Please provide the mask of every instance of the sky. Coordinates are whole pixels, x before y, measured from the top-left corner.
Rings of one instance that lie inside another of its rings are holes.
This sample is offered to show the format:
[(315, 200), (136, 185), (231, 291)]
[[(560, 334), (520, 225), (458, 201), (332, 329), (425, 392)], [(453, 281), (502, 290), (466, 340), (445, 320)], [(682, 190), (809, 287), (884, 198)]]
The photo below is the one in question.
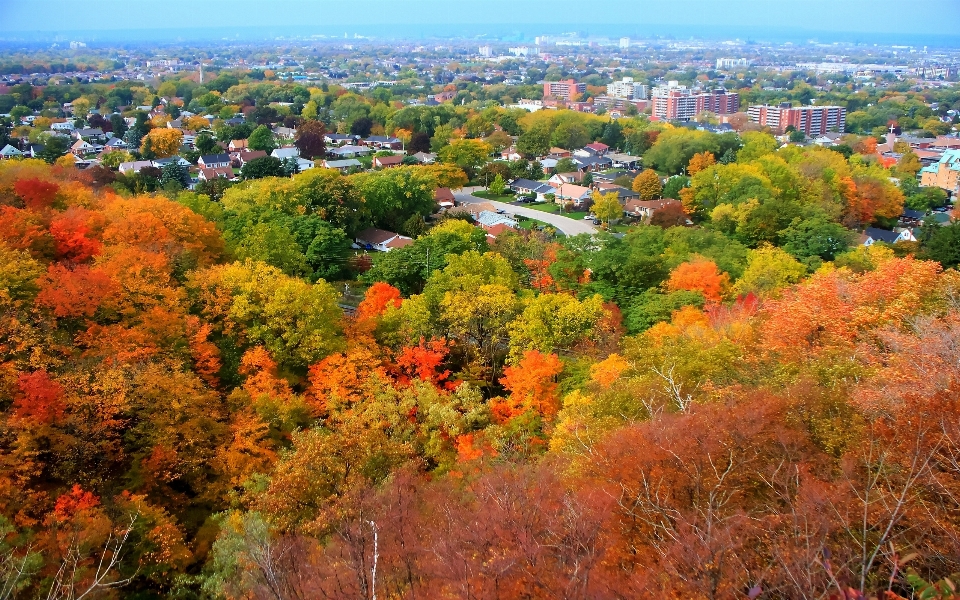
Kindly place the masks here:
[(936, 36), (957, 35), (960, 24), (960, 0), (679, 0), (201, 0), (162, 0), (148, 4), (120, 0), (0, 0), (0, 34), (85, 32), (105, 39), (113, 35), (132, 36), (137, 30), (178, 29), (185, 31), (216, 26), (218, 31), (233, 29), (247, 36), (263, 30), (264, 38), (284, 32), (326, 34), (343, 32), (400, 37), (410, 34), (431, 36), (518, 33), (523, 35), (567, 31), (600, 35), (655, 34), (662, 32), (672, 36), (714, 38), (750, 37), (763, 39), (764, 33), (819, 37), (837, 35), (836, 41), (851, 41), (849, 37), (879, 35), (920, 41), (924, 35)]

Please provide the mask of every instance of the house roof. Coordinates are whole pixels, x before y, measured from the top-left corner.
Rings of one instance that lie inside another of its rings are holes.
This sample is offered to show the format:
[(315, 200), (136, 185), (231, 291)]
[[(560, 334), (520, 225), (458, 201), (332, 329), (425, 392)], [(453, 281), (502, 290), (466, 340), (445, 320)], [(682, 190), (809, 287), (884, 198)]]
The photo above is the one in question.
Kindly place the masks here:
[(515, 231), (515, 227), (512, 227), (505, 223), (501, 222), (490, 226), (484, 227), (488, 235), (495, 238), (505, 232), (511, 231)]
[(626, 202), (625, 209), (629, 212), (636, 212), (639, 210), (644, 209), (654, 211), (670, 206), (683, 205), (678, 200), (672, 199), (663, 199), (661, 200), (630, 200)]
[(369, 228), (359, 232), (356, 236), (356, 240), (359, 242), (374, 245), (382, 244), (391, 240), (400, 234), (375, 228)]
[(922, 219), (925, 215), (924, 211), (919, 211), (911, 209), (904, 209), (902, 215), (904, 217), (912, 219)]
[(381, 165), (398, 165), (402, 164), (403, 157), (398, 155), (393, 155), (391, 156), (385, 156), (375, 157), (374, 161)]
[(399, 138), (384, 136), (370, 136), (363, 141), (373, 143), (388, 143), (392, 144), (401, 142)]
[(130, 170), (132, 170), (136, 172), (145, 167), (152, 167), (154, 162), (147, 160), (142, 160), (140, 161), (134, 161), (124, 162), (119, 165), (119, 170), (123, 172)]
[(455, 202), (455, 196), (453, 192), (448, 188), (440, 187), (435, 190), (435, 200), (438, 202), (445, 202), (443, 201), (451, 202)]
[(889, 243), (895, 243), (900, 237), (900, 233), (892, 231), (877, 228), (867, 227), (864, 233), (875, 241), (881, 241)]
[(289, 158), (295, 158), (299, 157), (300, 153), (298, 148), (294, 146), (295, 147), (288, 147), (278, 148), (272, 151), (271, 156), (282, 159)]
[(350, 140), (357, 139), (357, 136), (347, 134), (331, 133), (327, 133), (323, 136), (327, 139), (334, 141)]
[(639, 193), (634, 191), (634, 190), (610, 183), (598, 183), (596, 187), (603, 193), (617, 192), (619, 198), (630, 198), (639, 196)]
[(599, 142), (595, 142), (584, 146), (587, 148), (600, 152), (604, 152), (609, 150), (609, 146), (605, 144)]
[(592, 191), (588, 188), (574, 184), (563, 184), (557, 188), (557, 196), (561, 198), (570, 198), (579, 199), (591, 195)]
[(205, 168), (200, 170), (205, 180), (210, 180), (218, 177), (222, 177), (228, 179), (234, 179), (234, 174), (232, 169), (228, 167), (218, 167), (214, 168)]
[(478, 223), (485, 228), (488, 227), (500, 224), (505, 224), (515, 228), (517, 223), (514, 219), (497, 213), (493, 211), (484, 210), (479, 213), (476, 218)]
[(341, 160), (330, 160), (324, 161), (325, 168), (336, 169), (349, 168), (356, 167), (360, 167), (363, 165), (355, 159), (345, 159)]
[(362, 154), (369, 153), (370, 149), (362, 146), (352, 145), (346, 145), (342, 147), (329, 150), (328, 151), (329, 154), (339, 155), (354, 154)]
[(393, 249), (408, 246), (414, 243), (413, 239), (398, 235), (397, 237), (387, 243), (386, 247)]
[(22, 152), (16, 148), (9, 144), (0, 149), (0, 155), (5, 156), (21, 156)]
[(220, 154), (214, 154), (201, 156), (198, 161), (202, 161), (204, 164), (217, 163), (230, 163), (230, 158), (229, 154), (224, 153)]
[(240, 140), (231, 140), (230, 145), (231, 145), (235, 148), (247, 148), (248, 144), (248, 140), (244, 139)]
[(241, 151), (239, 154), (239, 160), (242, 162), (248, 162), (255, 159), (260, 158), (267, 156), (267, 152), (260, 150), (254, 151)]

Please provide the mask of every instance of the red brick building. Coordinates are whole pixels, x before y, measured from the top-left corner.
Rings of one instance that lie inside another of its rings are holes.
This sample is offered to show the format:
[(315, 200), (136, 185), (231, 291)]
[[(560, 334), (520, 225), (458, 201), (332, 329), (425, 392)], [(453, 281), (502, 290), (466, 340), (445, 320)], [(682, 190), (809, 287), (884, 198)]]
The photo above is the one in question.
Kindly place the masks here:
[(757, 105), (749, 107), (748, 112), (751, 121), (770, 128), (778, 133), (783, 133), (791, 126), (811, 137), (823, 135), (832, 132), (843, 133), (845, 129), (846, 109), (838, 106), (807, 106), (793, 107), (788, 102), (777, 106)]
[(722, 88), (707, 92), (697, 92), (682, 86), (669, 85), (654, 88), (652, 100), (653, 108), (653, 115), (662, 119), (670, 120), (689, 121), (702, 112), (707, 111), (717, 114), (729, 114), (736, 113), (739, 109), (739, 94), (731, 93)]
[(544, 98), (552, 98), (565, 101), (571, 101), (576, 94), (577, 96), (586, 92), (586, 84), (582, 83), (578, 83), (572, 79), (553, 82), (544, 82)]

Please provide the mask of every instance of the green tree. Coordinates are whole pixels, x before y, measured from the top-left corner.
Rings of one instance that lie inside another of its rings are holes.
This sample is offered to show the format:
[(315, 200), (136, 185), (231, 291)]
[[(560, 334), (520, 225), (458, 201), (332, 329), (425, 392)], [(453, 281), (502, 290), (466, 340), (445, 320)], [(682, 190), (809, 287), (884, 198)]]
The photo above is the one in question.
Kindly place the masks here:
[(797, 218), (793, 220), (789, 227), (781, 231), (779, 235), (783, 249), (800, 260), (805, 262), (812, 257), (817, 257), (826, 261), (832, 261), (839, 254), (845, 252), (850, 245), (851, 239), (851, 234), (849, 230), (837, 223), (831, 221), (821, 214), (806, 218)]
[(449, 145), (440, 150), (438, 157), (441, 162), (458, 166), (466, 172), (471, 179), (489, 159), (492, 149), (490, 145), (480, 140), (468, 139), (453, 140)]
[(301, 277), (308, 277), (311, 273), (306, 257), (297, 241), (289, 230), (278, 223), (259, 223), (248, 230), (236, 248), (236, 255), (240, 260), (249, 259), (263, 262), (279, 269), (286, 275)]
[(516, 144), (516, 151), (525, 157), (529, 159), (546, 155), (550, 149), (550, 137), (551, 133), (548, 127), (544, 124), (537, 124), (520, 135)]
[(267, 156), (254, 159), (244, 164), (241, 170), (241, 177), (246, 180), (259, 179), (267, 177), (284, 177), (285, 173), (282, 162), (277, 158), (270, 156)]
[(273, 151), (277, 146), (271, 131), (266, 125), (260, 125), (251, 133), (248, 139), (248, 146), (250, 150), (261, 150), (269, 153)]
[(591, 141), (589, 132), (582, 124), (571, 121), (564, 121), (558, 125), (551, 135), (551, 143), (555, 146), (566, 149), (571, 150), (580, 148), (587, 144)]
[(43, 150), (38, 153), (38, 157), (48, 163), (52, 164), (59, 158), (63, 156), (67, 153), (68, 147), (67, 142), (58, 136), (51, 136), (45, 141)]
[(957, 268), (960, 264), (960, 223), (956, 222), (947, 226), (938, 226), (923, 245), (923, 256), (941, 263), (944, 268)]
[(504, 180), (502, 175), (498, 173), (493, 181), (490, 183), (489, 190), (491, 193), (497, 196), (502, 196), (506, 189), (506, 183)]
[(218, 153), (220, 149), (214, 137), (208, 132), (201, 132), (196, 139), (196, 148), (202, 155), (206, 155)]
[(674, 312), (686, 306), (704, 307), (705, 299), (700, 292), (681, 290), (668, 293), (664, 293), (652, 288), (638, 295), (626, 306), (624, 322), (628, 331), (632, 334), (642, 333), (654, 325), (661, 322), (669, 322)]

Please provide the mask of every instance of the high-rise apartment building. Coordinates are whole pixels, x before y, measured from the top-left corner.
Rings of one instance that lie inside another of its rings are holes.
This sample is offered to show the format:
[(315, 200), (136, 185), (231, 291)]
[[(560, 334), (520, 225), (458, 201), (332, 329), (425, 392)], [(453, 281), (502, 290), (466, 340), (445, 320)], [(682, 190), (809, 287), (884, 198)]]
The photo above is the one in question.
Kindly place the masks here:
[(634, 79), (630, 77), (624, 77), (621, 81), (612, 83), (607, 85), (607, 93), (610, 97), (640, 100), (645, 100), (648, 96), (648, 89), (646, 85), (635, 83)]
[(725, 70), (739, 68), (743, 68), (749, 66), (749, 60), (745, 58), (719, 58), (716, 62), (716, 70)]
[(586, 92), (586, 84), (582, 83), (578, 83), (572, 79), (552, 82), (544, 82), (544, 98), (553, 98), (558, 100), (569, 101), (576, 95), (577, 96)]
[(787, 103), (783, 103), (778, 106), (756, 105), (749, 107), (748, 112), (751, 121), (770, 128), (778, 133), (783, 133), (791, 126), (809, 136), (817, 136), (832, 132), (843, 133), (845, 129), (846, 109), (838, 106), (806, 106), (794, 107)]
[(488, 45), (479, 47), (479, 54), (481, 57), (488, 58), (492, 57), (492, 47)]
[(629, 37), (622, 37), (619, 41), (619, 46), (620, 50), (629, 49), (631, 41)]
[(730, 93), (721, 88), (710, 91), (690, 90), (684, 86), (680, 86), (677, 81), (671, 81), (665, 86), (654, 87), (652, 95), (653, 109), (652, 114), (660, 119), (670, 120), (689, 121), (702, 112), (707, 111), (717, 114), (731, 114), (739, 111), (739, 95), (735, 93)]

